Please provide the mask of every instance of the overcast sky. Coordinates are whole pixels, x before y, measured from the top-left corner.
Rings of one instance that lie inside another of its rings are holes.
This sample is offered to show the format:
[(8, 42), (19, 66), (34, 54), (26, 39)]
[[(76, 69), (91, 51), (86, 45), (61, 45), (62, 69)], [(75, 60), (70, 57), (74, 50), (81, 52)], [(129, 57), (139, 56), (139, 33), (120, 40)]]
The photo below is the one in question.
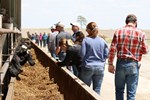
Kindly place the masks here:
[(60, 21), (65, 24), (66, 27), (70, 27), (70, 22), (76, 22), (78, 16), (82, 16), (85, 17), (88, 22), (95, 21), (100, 29), (115, 29), (119, 27), (121, 27), (125, 25), (125, 19), (127, 15), (132, 13), (136, 15), (138, 19), (138, 27), (141, 29), (150, 29), (150, 0), (22, 0), (22, 28), (48, 28), (52, 26), (54, 24)]

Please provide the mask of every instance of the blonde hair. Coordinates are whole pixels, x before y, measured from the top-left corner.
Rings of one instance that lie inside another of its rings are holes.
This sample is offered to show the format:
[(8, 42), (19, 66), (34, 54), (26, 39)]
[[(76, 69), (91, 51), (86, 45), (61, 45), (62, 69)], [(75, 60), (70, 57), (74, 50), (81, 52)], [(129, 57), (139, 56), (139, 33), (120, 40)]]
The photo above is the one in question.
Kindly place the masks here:
[(62, 38), (61, 40), (60, 38), (59, 45), (59, 46), (63, 46), (64, 45), (69, 46), (73, 46), (74, 44), (74, 42), (70, 39)]
[(87, 27), (85, 28), (90, 29), (90, 33), (89, 33), (88, 37), (94, 38), (97, 37), (98, 33), (99, 33), (97, 24), (94, 22), (90, 22), (87, 26)]

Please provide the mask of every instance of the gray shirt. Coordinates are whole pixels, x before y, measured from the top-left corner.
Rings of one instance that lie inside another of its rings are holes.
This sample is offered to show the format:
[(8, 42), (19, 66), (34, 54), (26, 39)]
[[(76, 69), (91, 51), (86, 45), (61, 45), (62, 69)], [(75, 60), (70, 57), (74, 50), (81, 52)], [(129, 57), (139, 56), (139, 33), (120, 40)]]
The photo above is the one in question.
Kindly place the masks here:
[(56, 36), (58, 33), (58, 31), (54, 31), (56, 32), (51, 33), (50, 38), (50, 46), (51, 50), (55, 50), (56, 46), (56, 42), (55, 39), (56, 41)]
[(64, 31), (61, 31), (61, 32), (57, 34), (56, 39), (56, 46), (59, 46), (59, 43), (60, 39), (64, 38), (69, 39), (73, 38), (72, 37), (71, 34), (68, 33)]

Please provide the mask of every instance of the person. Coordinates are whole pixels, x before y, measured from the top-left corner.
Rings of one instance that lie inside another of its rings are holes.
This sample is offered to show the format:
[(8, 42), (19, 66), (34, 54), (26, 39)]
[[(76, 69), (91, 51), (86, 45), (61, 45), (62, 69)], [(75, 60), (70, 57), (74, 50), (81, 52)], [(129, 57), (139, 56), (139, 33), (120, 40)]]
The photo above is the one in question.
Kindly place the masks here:
[(51, 32), (50, 39), (50, 51), (51, 55), (55, 60), (56, 58), (56, 43), (55, 39), (56, 41), (56, 36), (58, 33), (57, 29), (56, 31), (56, 26), (54, 24), (52, 27), (51, 25), (51, 29), (50, 27), (52, 34)]
[[(76, 41), (75, 39), (74, 44), (78, 45), (82, 45), (81, 44), (85, 36), (82, 31), (78, 31), (77, 33), (76, 31)], [(74, 75), (79, 76), (79, 72), (76, 66), (77, 65), (72, 65), (72, 68)]]
[[(80, 44), (80, 46), (82, 42), (81, 42), (83, 40), (83, 38), (81, 38), (81, 35), (83, 36), (84, 38), (84, 35), (80, 30), (79, 32), (80, 28), (80, 25), (76, 22), (74, 23), (70, 23), (70, 24), (72, 27), (71, 28), (73, 32), (72, 39), (75, 44), (81, 43)], [(74, 74), (77, 76), (78, 76), (79, 72), (77, 69), (76, 65), (72, 65), (72, 69)], [(80, 42), (80, 39), (79, 41), (80, 38), (81, 40)], [(80, 32), (81, 34), (80, 36)], [(78, 35), (78, 36), (77, 37), (77, 35)], [(78, 38), (78, 39), (77, 39), (77, 38)]]
[(60, 39), (64, 38), (69, 39), (71, 39), (71, 34), (68, 33), (64, 31), (64, 27), (65, 27), (63, 23), (62, 22), (58, 22), (56, 25), (56, 29), (58, 32), (58, 34), (56, 36), (56, 54), (59, 58), (59, 60), (63, 61), (65, 57), (66, 53), (64, 52), (62, 52), (64, 51), (60, 49), (59, 44)]
[(50, 39), (51, 33), (48, 33), (47, 38), (47, 45), (48, 53), (50, 53), (50, 42), (51, 40)]
[(35, 42), (35, 36), (32, 32), (31, 39), (33, 42), (34, 44)]
[(81, 53), (80, 53), (82, 58), (81, 71), (79, 77), (83, 82), (89, 86), (90, 86), (92, 81), (93, 85), (93, 89), (96, 93), (100, 94), (101, 85), (103, 80), (104, 75), (105, 63), (108, 56), (109, 51), (108, 48), (106, 41), (101, 37), (98, 36), (99, 31), (98, 28), (97, 24), (95, 22), (91, 22), (86, 26), (86, 30), (88, 34), (88, 36), (83, 39), (81, 47)]
[[(66, 55), (63, 61), (59, 62), (57, 62), (58, 67), (59, 66), (63, 66), (61, 67), (66, 66), (66, 67), (74, 65), (76, 65), (72, 67), (76, 67), (76, 68), (79, 74), (80, 70), (80, 66), (82, 61), (81, 58), (80, 53), (81, 45), (74, 44), (74, 42), (70, 39), (68, 39), (62, 38), (59, 43), (60, 48), (65, 52), (66, 52)], [(78, 78), (78, 74), (74, 74), (77, 76)]]
[(74, 43), (71, 39), (70, 41), (72, 41), (71, 43), (73, 44), (71, 45), (67, 44), (70, 42), (66, 42), (70, 40), (64, 39), (61, 39), (60, 43), (59, 44), (61, 49), (66, 52), (66, 56), (64, 60), (64, 61), (58, 63), (58, 66), (67, 66), (68, 69), (68, 65), (72, 66), (73, 72), (74, 75), (78, 77), (79, 77), (79, 75), (81, 67), (81, 55), (80, 57), (81, 44), (84, 38), (84, 34), (80, 31), (79, 31), (76, 36), (77, 36), (76, 41), (75, 39), (76, 43), (75, 41)]
[(80, 26), (77, 22), (73, 23), (70, 23), (70, 24), (72, 27), (73, 35), (72, 36), (72, 40), (75, 41), (76, 39), (76, 33), (79, 32)]
[(38, 36), (37, 32), (35, 32), (35, 42), (39, 47), (39, 34)]
[(47, 36), (45, 32), (44, 33), (42, 37), (43, 43), (43, 47), (46, 47), (47, 41), (48, 36)]
[(42, 33), (40, 33), (39, 38), (40, 43), (40, 47), (42, 47), (42, 43), (43, 39), (42, 37)]
[(29, 37), (32, 41), (31, 36), (31, 35), (29, 31), (27, 33), (28, 39)]
[[(141, 61), (142, 55), (148, 53), (148, 46), (146, 45), (145, 38), (146, 38), (145, 33), (138, 29), (137, 26), (137, 17), (133, 14), (129, 14), (126, 18), (125, 22), (126, 24), (123, 28), (117, 29), (114, 34), (113, 39), (111, 43), (109, 56), (108, 61), (109, 65), (108, 67), (108, 71), (111, 73), (115, 73), (115, 84), (116, 100), (124, 100), (124, 94), (125, 84), (127, 87), (127, 100), (135, 100), (136, 91), (138, 83), (139, 71), (139, 65), (140, 67), (139, 61)], [(116, 53), (117, 53), (117, 56), (116, 69), (113, 64), (114, 58)]]

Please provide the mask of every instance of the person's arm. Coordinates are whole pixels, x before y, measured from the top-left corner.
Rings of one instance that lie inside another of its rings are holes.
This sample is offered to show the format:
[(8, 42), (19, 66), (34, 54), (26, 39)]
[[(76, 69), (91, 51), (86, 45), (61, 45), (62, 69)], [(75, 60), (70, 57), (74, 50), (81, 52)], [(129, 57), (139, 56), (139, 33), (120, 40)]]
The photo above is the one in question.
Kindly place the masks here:
[(83, 60), (85, 56), (86, 52), (86, 48), (85, 39), (83, 39), (81, 47), (80, 56), (81, 54), (82, 60)]
[(109, 49), (107, 43), (106, 45), (106, 41), (105, 43), (104, 54), (105, 59), (107, 59), (109, 54)]
[(111, 73), (114, 73), (115, 72), (115, 68), (113, 64), (113, 62), (117, 49), (117, 37), (115, 33), (110, 47), (108, 59), (108, 65), (109, 63), (108, 67), (108, 71)]
[(57, 46), (56, 49), (56, 55), (58, 55), (60, 51), (61, 51), (59, 46)]
[(149, 52), (148, 45), (146, 43), (146, 37), (145, 32), (142, 37), (142, 42), (141, 40), (142, 44), (141, 42), (142, 46), (141, 45), (142, 49), (141, 47), (142, 54), (147, 54)]
[(61, 67), (66, 66), (70, 65), (71, 61), (72, 63), (72, 55), (71, 51), (67, 50), (66, 52), (66, 56), (64, 60), (61, 62), (57, 62), (58, 67), (59, 66), (63, 66)]
[(55, 43), (56, 49), (56, 55), (58, 55), (60, 51), (59, 43), (58, 39), (58, 35), (56, 35), (55, 41), (56, 45)]
[(114, 40), (112, 40), (109, 52), (108, 61), (108, 62), (110, 65), (114, 63), (113, 62), (117, 49), (117, 37), (115, 33), (113, 39)]

